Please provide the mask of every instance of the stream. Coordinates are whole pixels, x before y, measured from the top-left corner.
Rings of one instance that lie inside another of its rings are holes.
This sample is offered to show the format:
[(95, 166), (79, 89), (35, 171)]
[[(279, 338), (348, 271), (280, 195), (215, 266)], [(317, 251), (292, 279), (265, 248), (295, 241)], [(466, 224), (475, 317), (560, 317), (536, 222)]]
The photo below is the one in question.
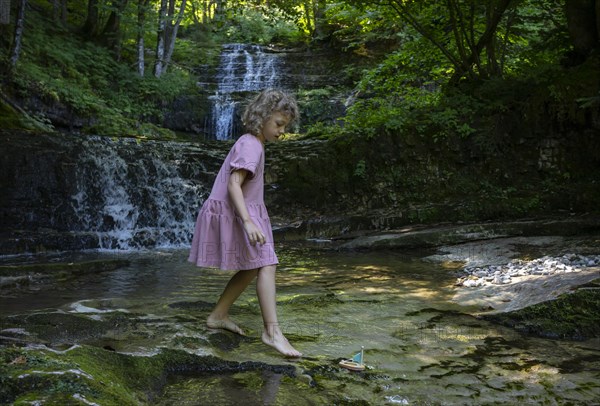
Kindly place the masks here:
[[(186, 262), (187, 250), (157, 250), (122, 253), (93, 251), (59, 255), (2, 258), (3, 280), (0, 307), (2, 343), (9, 339), (28, 343), (27, 352), (51, 357), (55, 363), (90, 346), (108, 355), (123, 354), (131, 359), (152, 358), (168, 350), (251, 365), (238, 370), (190, 371), (170, 373), (157, 386), (141, 389), (148, 404), (165, 405), (243, 404), (247, 405), (382, 404), (597, 404), (600, 399), (600, 339), (580, 342), (532, 338), (466, 314), (474, 309), (451, 302), (456, 276), (439, 263), (424, 260), (425, 253), (373, 252), (364, 253), (331, 251), (298, 243), (285, 243), (278, 246), (278, 311), (284, 333), (305, 356), (299, 360), (286, 360), (260, 341), (261, 315), (253, 286), (243, 293), (232, 309), (231, 316), (248, 331), (248, 338), (204, 327), (204, 319), (232, 273), (196, 268)], [(364, 345), (365, 372), (352, 372), (339, 367), (338, 362), (359, 352)], [(109, 322), (110, 328), (80, 323), (71, 329), (67, 322), (49, 322), (60, 316), (97, 323)], [(16, 264), (30, 267), (25, 279), (16, 279), (6, 270)], [(95, 380), (100, 372), (86, 370), (83, 362), (81, 380)], [(49, 399), (34, 390), (21, 396), (29, 401)], [(69, 386), (63, 384), (63, 392), (79, 400), (84, 394), (70, 392)], [(97, 404), (92, 390), (81, 404)], [(94, 272), (75, 265), (79, 264), (95, 264)], [(35, 263), (58, 264), (59, 271)], [(59, 373), (53, 363), (44, 373)], [(278, 368), (253, 367), (257, 363)]]

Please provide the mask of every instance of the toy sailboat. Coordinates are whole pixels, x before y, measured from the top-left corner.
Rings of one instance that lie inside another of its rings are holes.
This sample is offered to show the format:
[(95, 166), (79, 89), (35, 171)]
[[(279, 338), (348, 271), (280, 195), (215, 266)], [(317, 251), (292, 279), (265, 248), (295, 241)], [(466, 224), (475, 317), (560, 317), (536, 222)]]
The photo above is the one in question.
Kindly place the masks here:
[(364, 350), (364, 346), (361, 346), (361, 351), (352, 357), (352, 359), (348, 359), (340, 361), (339, 364), (342, 367), (354, 371), (361, 371), (365, 370), (366, 366), (363, 362)]

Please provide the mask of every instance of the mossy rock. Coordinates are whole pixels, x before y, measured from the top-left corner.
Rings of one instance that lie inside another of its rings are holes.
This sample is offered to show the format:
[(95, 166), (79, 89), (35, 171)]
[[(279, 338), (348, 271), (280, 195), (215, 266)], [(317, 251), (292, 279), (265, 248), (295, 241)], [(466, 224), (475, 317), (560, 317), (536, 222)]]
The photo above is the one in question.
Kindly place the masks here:
[(581, 288), (572, 293), (562, 295), (555, 300), (544, 302), (515, 311), (501, 314), (482, 316), (487, 320), (511, 327), (526, 334), (547, 338), (574, 340), (584, 340), (600, 337), (600, 325), (597, 320), (600, 313), (600, 289), (595, 287)]
[(326, 294), (299, 294), (291, 295), (287, 297), (280, 295), (280, 298), (277, 303), (279, 305), (287, 306), (285, 305), (300, 306), (319, 307), (344, 303), (334, 293), (330, 292)]
[(19, 115), (16, 110), (6, 103), (0, 98), (0, 128), (9, 129), (23, 129), (24, 127), (22, 123)]
[(129, 265), (131, 263), (127, 260), (117, 259), (96, 260), (77, 262), (58, 262), (29, 264), (9, 265), (4, 265), (0, 266), (0, 275), (5, 276), (18, 276), (27, 273), (56, 274), (57, 273), (72, 273), (77, 274), (102, 272), (115, 270)]
[(7, 130), (26, 130), (34, 132), (53, 132), (53, 127), (48, 123), (31, 116), (22, 110), (18, 111), (11, 104), (4, 100), (5, 96), (0, 91), (0, 128)]
[(23, 329), (28, 333), (27, 340), (54, 345), (67, 344), (100, 337), (108, 331), (118, 326), (126, 326), (130, 319), (129, 315), (118, 313), (111, 314), (106, 320), (96, 320), (87, 316), (68, 313), (54, 312), (56, 313), (37, 313), (24, 316), (20, 315), (10, 316), (5, 318), (1, 321), (3, 328)]
[(0, 400), (1, 404), (29, 404), (35, 400), (50, 405), (79, 404), (78, 398), (98, 404), (132, 405), (149, 404), (158, 395), (166, 383), (169, 376), (176, 375), (217, 374), (232, 374), (251, 371), (267, 371), (291, 377), (295, 376), (295, 367), (287, 365), (270, 365), (258, 362), (241, 362), (227, 361), (211, 356), (200, 356), (181, 351), (164, 349), (155, 356), (136, 356), (118, 353), (84, 345), (79, 347), (72, 347), (69, 351), (57, 352), (41, 349), (9, 347), (0, 348)]

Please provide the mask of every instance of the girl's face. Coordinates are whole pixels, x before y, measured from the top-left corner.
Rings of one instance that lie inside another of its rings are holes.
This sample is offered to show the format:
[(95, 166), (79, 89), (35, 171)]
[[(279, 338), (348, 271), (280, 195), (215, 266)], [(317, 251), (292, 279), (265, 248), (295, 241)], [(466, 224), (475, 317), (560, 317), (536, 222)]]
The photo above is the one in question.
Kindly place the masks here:
[(280, 112), (275, 112), (264, 124), (262, 130), (261, 136), (259, 138), (264, 142), (265, 140), (270, 142), (278, 139), (285, 131), (285, 129), (288, 124), (290, 120), (288, 116)]

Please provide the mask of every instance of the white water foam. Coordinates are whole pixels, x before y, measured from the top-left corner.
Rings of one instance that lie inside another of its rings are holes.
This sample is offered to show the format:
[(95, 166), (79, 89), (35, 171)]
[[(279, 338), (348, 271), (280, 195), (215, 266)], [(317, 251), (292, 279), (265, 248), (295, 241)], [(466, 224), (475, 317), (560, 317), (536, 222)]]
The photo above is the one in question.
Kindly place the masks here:
[(238, 103), (233, 96), (234, 93), (256, 91), (276, 87), (279, 82), (279, 66), (280, 62), (278, 54), (265, 52), (265, 48), (257, 45), (237, 44), (228, 44), (223, 46), (220, 62), (217, 72), (217, 93), (210, 97), (213, 103), (212, 116), (214, 136), (219, 140), (231, 139), (235, 137), (234, 122)]

